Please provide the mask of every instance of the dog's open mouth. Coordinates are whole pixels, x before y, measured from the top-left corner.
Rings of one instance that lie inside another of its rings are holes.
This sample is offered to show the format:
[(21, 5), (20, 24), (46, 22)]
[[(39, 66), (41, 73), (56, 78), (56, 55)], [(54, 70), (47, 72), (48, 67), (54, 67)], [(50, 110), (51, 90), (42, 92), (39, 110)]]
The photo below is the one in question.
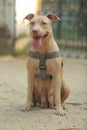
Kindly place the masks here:
[(44, 40), (48, 35), (48, 33), (47, 33), (43, 36), (33, 36), (33, 40), (32, 45), (34, 49), (35, 49), (39, 48), (42, 44)]
[(33, 36), (33, 39), (38, 40), (41, 38), (43, 38), (43, 39), (47, 37), (48, 35), (48, 33), (47, 33), (42, 36)]

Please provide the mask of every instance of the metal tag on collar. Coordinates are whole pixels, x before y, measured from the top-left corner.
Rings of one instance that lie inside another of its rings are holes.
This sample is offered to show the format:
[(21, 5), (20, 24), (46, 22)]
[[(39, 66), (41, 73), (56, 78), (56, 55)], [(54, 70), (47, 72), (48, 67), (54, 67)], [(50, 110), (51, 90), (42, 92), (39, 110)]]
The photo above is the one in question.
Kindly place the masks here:
[(46, 70), (46, 65), (41, 65), (39, 66), (40, 70)]

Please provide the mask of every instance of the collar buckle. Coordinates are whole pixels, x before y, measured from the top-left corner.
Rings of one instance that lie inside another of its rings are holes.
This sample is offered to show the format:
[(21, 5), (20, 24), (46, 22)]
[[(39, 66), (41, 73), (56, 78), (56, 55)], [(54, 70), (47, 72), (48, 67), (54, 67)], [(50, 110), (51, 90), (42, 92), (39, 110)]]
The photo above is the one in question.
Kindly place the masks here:
[(46, 65), (41, 65), (41, 63), (39, 67), (40, 69), (41, 70), (46, 70)]

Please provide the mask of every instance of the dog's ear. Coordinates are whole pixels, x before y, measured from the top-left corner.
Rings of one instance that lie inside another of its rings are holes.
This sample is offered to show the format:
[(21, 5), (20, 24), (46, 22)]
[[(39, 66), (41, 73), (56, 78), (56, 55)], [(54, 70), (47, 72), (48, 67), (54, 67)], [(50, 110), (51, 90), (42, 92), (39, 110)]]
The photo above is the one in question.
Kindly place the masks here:
[(30, 20), (34, 17), (34, 14), (30, 13), (32, 14), (28, 14), (23, 20), (25, 19)]
[(60, 20), (61, 20), (59, 17), (51, 13), (46, 15), (49, 19), (53, 21)]

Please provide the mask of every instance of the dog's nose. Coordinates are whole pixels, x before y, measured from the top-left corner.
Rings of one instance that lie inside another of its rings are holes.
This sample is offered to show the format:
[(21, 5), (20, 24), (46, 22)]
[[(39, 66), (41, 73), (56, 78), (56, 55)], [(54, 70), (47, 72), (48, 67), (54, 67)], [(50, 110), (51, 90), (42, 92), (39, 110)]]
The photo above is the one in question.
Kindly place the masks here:
[(36, 29), (34, 29), (32, 30), (33, 34), (37, 34), (38, 32), (38, 30)]

